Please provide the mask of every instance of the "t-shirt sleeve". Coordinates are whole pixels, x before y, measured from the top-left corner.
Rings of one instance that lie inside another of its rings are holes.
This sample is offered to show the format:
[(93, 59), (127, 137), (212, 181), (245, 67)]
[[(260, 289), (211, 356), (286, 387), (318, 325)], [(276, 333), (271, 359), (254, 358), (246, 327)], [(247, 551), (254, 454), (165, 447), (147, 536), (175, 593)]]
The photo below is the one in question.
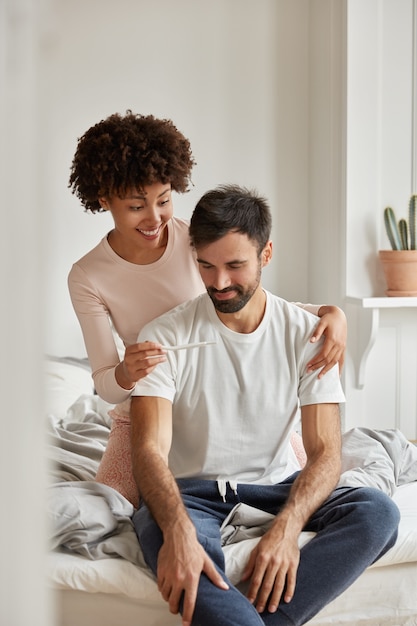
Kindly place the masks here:
[[(176, 367), (176, 359), (174, 353), (167, 353), (167, 361), (158, 364), (154, 370), (136, 383), (131, 395), (136, 396), (161, 397), (173, 402), (176, 391), (175, 379)], [(157, 320), (146, 325), (140, 332), (138, 338), (138, 342), (147, 341), (157, 342), (163, 345), (168, 345), (175, 343), (169, 330), (160, 328)]]
[(345, 396), (342, 387), (339, 374), (339, 368), (337, 364), (322, 377), (319, 380), (317, 371), (302, 374), (299, 383), (299, 398), (300, 406), (315, 404), (338, 403), (345, 403)]
[(319, 378), (317, 370), (311, 371), (307, 371), (307, 365), (310, 361), (321, 349), (324, 340), (324, 336), (317, 343), (311, 343), (310, 338), (317, 322), (309, 315), (307, 315), (300, 310), (304, 308), (304, 305), (292, 310), (290, 320), (288, 324), (290, 330), (294, 332), (293, 341), (294, 348), (297, 352), (298, 384), (298, 396), (300, 406), (315, 404), (332, 403), (341, 403), (345, 402), (345, 397), (340, 378), (338, 363), (321, 378)]

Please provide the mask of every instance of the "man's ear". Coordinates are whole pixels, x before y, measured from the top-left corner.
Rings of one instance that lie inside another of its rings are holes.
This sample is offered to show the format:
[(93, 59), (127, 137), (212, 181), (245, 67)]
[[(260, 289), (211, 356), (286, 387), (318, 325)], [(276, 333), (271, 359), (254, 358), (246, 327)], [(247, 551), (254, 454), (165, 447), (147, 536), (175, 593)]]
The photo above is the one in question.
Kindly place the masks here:
[(272, 258), (272, 242), (270, 239), (265, 246), (261, 254), (262, 262), (262, 267), (263, 267), (267, 266), (270, 262)]

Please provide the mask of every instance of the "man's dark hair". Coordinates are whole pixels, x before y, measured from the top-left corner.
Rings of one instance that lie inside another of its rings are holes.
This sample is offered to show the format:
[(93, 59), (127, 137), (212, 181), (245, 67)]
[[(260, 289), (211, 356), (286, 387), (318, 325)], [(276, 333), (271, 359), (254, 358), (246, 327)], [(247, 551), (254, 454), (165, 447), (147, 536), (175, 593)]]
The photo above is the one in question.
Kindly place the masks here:
[(260, 254), (269, 240), (271, 231), (272, 221), (270, 210), (266, 199), (260, 196), (256, 191), (235, 185), (222, 185), (203, 195), (196, 205), (190, 221), (190, 235), (191, 243), (195, 248), (207, 245), (221, 238), (230, 232), (237, 232), (245, 234), (257, 244), (258, 254)]
[(195, 163), (192, 155), (189, 141), (178, 130), (170, 120), (158, 119), (151, 115), (146, 116), (132, 113), (129, 109), (124, 116), (116, 113), (94, 125), (79, 139), (76, 152), (72, 162), (69, 186), (74, 194), (79, 198), (85, 209), (94, 212), (102, 210), (98, 198), (116, 196), (123, 197), (132, 190), (137, 190), (154, 183), (171, 184), (173, 190), (182, 194), (189, 189), (191, 169)]

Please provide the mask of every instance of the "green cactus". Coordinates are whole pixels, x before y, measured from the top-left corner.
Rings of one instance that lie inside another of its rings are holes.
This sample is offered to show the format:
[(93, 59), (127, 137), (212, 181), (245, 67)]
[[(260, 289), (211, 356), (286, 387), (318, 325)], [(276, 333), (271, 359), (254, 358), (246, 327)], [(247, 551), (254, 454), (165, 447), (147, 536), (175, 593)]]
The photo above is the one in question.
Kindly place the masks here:
[(404, 219), (400, 219), (398, 223), (398, 227), (401, 241), (401, 249), (404, 250), (408, 250), (408, 232), (407, 221)]
[(386, 230), (391, 246), (393, 250), (398, 250), (402, 249), (401, 244), (401, 240), (394, 211), (391, 207), (386, 207), (384, 211), (384, 219)]
[(384, 211), (384, 221), (387, 235), (393, 250), (416, 250), (416, 216), (417, 194), (413, 194), (410, 199), (409, 204), (409, 218), (408, 225), (406, 219), (402, 218), (397, 222), (394, 210), (390, 207), (386, 207)]
[(410, 243), (410, 249), (415, 250), (416, 248), (416, 212), (417, 198), (417, 194), (413, 194), (410, 198), (409, 205), (409, 221)]

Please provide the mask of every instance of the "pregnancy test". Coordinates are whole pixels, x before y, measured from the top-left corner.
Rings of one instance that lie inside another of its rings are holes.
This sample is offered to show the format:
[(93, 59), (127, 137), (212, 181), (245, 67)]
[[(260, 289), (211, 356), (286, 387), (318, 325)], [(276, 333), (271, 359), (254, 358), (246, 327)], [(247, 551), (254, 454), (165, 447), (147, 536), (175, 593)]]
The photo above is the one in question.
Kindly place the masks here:
[[(203, 342), (198, 342), (179, 345), (167, 346), (161, 346), (162, 349), (168, 351), (168, 350), (172, 351), (176, 351), (186, 349), (201, 347), (214, 344), (217, 342), (215, 341), (205, 341)], [(161, 354), (157, 354), (155, 355), (150, 355), (145, 358), (149, 359), (161, 357)]]
[(192, 348), (201, 347), (214, 344), (217, 342), (213, 341), (204, 341), (202, 342), (190, 343), (186, 344), (170, 346), (162, 346), (162, 349), (167, 350), (175, 351), (184, 349), (188, 349)]

